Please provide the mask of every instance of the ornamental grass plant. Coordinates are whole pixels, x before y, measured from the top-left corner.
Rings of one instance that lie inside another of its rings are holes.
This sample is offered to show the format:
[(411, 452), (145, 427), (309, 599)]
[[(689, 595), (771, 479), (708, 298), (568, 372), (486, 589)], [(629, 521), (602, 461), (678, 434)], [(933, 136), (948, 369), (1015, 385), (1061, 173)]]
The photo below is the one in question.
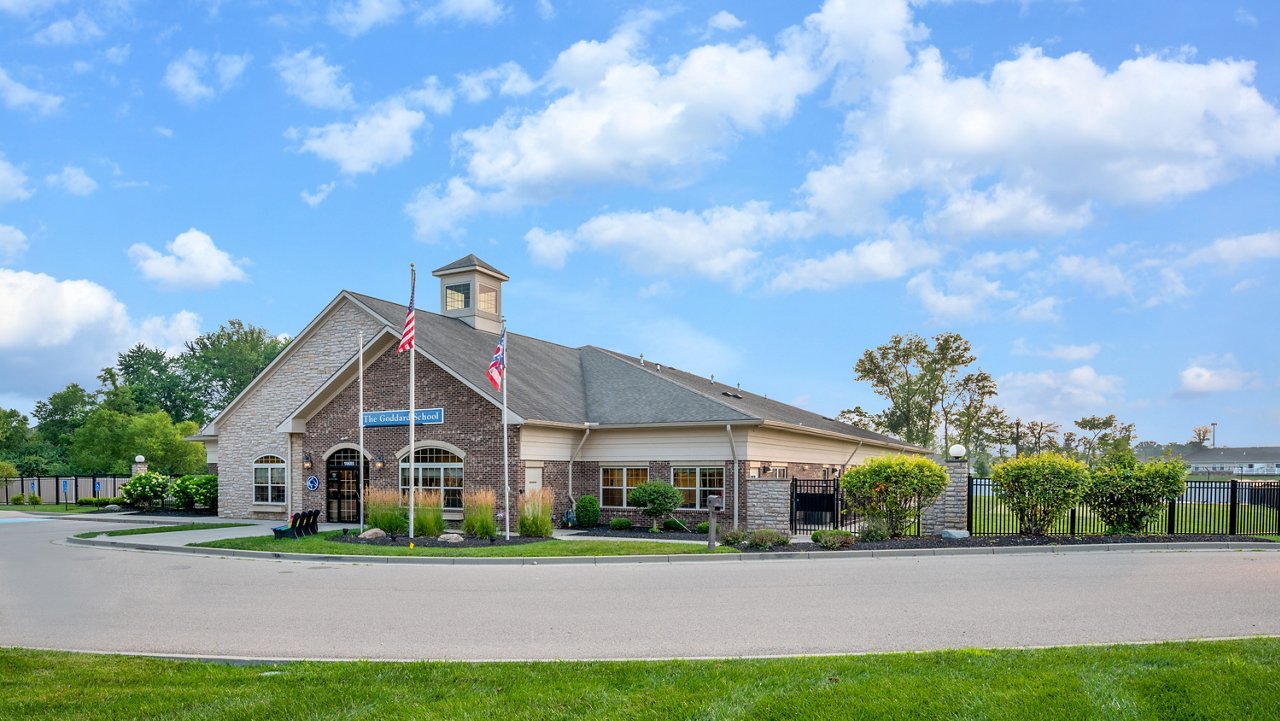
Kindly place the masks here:
[(496, 506), (496, 493), (491, 490), (477, 490), (463, 492), (463, 530), (466, 535), (493, 540), (497, 535), (497, 526), (494, 514), (494, 510)]
[(549, 488), (544, 488), (522, 494), (519, 504), (518, 530), (520, 535), (524, 537), (551, 537), (553, 528), (552, 517), (552, 512), (554, 500), (554, 491)]
[(445, 532), (445, 523), (443, 515), (442, 496), (440, 491), (427, 490), (417, 492), (416, 497), (414, 524), (414, 535), (421, 537), (437, 537)]
[(365, 494), (365, 500), (366, 522), (368, 526), (380, 529), (389, 535), (402, 535), (406, 533), (408, 528), (407, 509), (402, 503), (402, 495), (397, 489), (379, 488), (369, 488)]

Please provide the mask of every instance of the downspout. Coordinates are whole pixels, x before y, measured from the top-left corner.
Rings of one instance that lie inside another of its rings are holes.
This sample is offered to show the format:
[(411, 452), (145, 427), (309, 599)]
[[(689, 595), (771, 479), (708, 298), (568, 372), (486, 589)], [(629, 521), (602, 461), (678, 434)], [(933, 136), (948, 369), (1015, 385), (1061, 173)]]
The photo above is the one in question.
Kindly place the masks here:
[(740, 495), (739, 491), (740, 467), (731, 425), (726, 423), (726, 431), (729, 437), (729, 443), (733, 460), (734, 472), (734, 506), (733, 529), (738, 529), (739, 525), (739, 519)]
[(568, 480), (568, 491), (570, 504), (573, 505), (575, 501), (573, 494), (573, 471), (574, 463), (592, 430), (599, 423), (584, 423), (585, 428), (583, 436), (569, 459)]
[(841, 467), (840, 477), (842, 478), (851, 462), (856, 454), (860, 449), (864, 442), (863, 440), (860, 440), (858, 444)]

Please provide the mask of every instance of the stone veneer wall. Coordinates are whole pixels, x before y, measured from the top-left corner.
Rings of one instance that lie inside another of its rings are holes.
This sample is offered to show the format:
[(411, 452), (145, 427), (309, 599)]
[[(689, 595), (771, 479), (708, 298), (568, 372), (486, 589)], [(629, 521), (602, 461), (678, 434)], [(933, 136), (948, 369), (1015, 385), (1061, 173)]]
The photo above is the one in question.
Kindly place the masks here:
[(747, 530), (772, 529), (790, 534), (790, 521), (791, 483), (790, 479), (751, 479), (746, 482), (747, 490), (746, 517), (745, 525)]
[(284, 506), (254, 506), (253, 501), (253, 462), (266, 453), (288, 458), (293, 450), (289, 482), (295, 501), (306, 493), (305, 480), (308, 473), (301, 468), (301, 442), (290, 443), (289, 435), (274, 431), (280, 422), (298, 406), (355, 353), (358, 334), (363, 328), (367, 338), (385, 325), (345, 299), (304, 339), (293, 341), (301, 345), (286, 350), (290, 355), (228, 414), (218, 419), (217, 427), (219, 448), (219, 516), (240, 518), (283, 518)]
[[(502, 511), (503, 493), (501, 409), (433, 363), (420, 355), (416, 363), (415, 401), (419, 408), (443, 407), (444, 424), (418, 426), (416, 437), (419, 447), (440, 440), (463, 451), (463, 490), (492, 489), (497, 497), (496, 510)], [(308, 421), (306, 434), (298, 438), (298, 455), (295, 461), (300, 469), (304, 453), (312, 455), (312, 473), (322, 480), (319, 490), (295, 493), (295, 510), (320, 510), (327, 521), (325, 460), (335, 446), (358, 443), (358, 381), (353, 380)], [(408, 355), (391, 348), (376, 359), (366, 358), (364, 403), (366, 411), (408, 408)], [(386, 463), (383, 469), (369, 468), (368, 483), (371, 488), (399, 489), (399, 452), (409, 444), (408, 426), (365, 429), (365, 452), (370, 461), (381, 455)], [(520, 453), (518, 426), (509, 428), (511, 511), (513, 533), (518, 515), (518, 500), (524, 487), (524, 465), (518, 461)]]
[(949, 458), (945, 464), (948, 477), (947, 487), (937, 501), (923, 511), (921, 536), (938, 536), (946, 529), (963, 530), (967, 529), (969, 468), (967, 459), (954, 460)]

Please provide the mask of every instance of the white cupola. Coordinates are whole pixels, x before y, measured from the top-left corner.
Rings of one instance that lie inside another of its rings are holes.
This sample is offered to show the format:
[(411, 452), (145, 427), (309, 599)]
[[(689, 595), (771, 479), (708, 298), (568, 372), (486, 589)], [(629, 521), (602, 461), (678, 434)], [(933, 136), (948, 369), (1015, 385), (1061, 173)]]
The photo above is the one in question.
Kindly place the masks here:
[(496, 334), (501, 333), (502, 319), (502, 284), (510, 278), (472, 253), (453, 262), (434, 270), (432, 274), (440, 279), (440, 313), (445, 316), (460, 319), (476, 329)]

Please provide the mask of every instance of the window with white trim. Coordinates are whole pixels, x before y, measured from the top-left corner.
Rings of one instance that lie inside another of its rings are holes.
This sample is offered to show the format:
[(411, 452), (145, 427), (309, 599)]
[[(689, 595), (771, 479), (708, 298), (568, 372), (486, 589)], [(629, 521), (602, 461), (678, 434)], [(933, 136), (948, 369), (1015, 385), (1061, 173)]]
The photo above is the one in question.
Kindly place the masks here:
[(723, 466), (711, 467), (672, 467), (672, 483), (682, 494), (684, 501), (681, 507), (703, 509), (707, 507), (707, 496), (712, 495), (724, 496), (725, 480), (725, 470)]
[(254, 503), (264, 503), (281, 504), (285, 503), (285, 486), (286, 468), (284, 459), (274, 455), (264, 455), (256, 460), (253, 465), (254, 489)]
[(600, 505), (606, 507), (637, 507), (629, 501), (629, 491), (648, 481), (648, 466), (641, 467), (601, 467), (601, 482)]
[(445, 310), (449, 311), (456, 310), (461, 310), (469, 308), (471, 304), (471, 287), (470, 283), (463, 283), (461, 284), (447, 285), (445, 288)]
[[(435, 491), (441, 494), (443, 508), (447, 510), (462, 510), (463, 459), (444, 448), (420, 448), (415, 451), (414, 456), (418, 492), (425, 491)], [(400, 488), (404, 501), (407, 505), (410, 488), (409, 480), (410, 464), (407, 457), (400, 459)]]
[(495, 287), (481, 283), (478, 287), (477, 309), (480, 311), (495, 314), (499, 314), (498, 303), (498, 293)]

